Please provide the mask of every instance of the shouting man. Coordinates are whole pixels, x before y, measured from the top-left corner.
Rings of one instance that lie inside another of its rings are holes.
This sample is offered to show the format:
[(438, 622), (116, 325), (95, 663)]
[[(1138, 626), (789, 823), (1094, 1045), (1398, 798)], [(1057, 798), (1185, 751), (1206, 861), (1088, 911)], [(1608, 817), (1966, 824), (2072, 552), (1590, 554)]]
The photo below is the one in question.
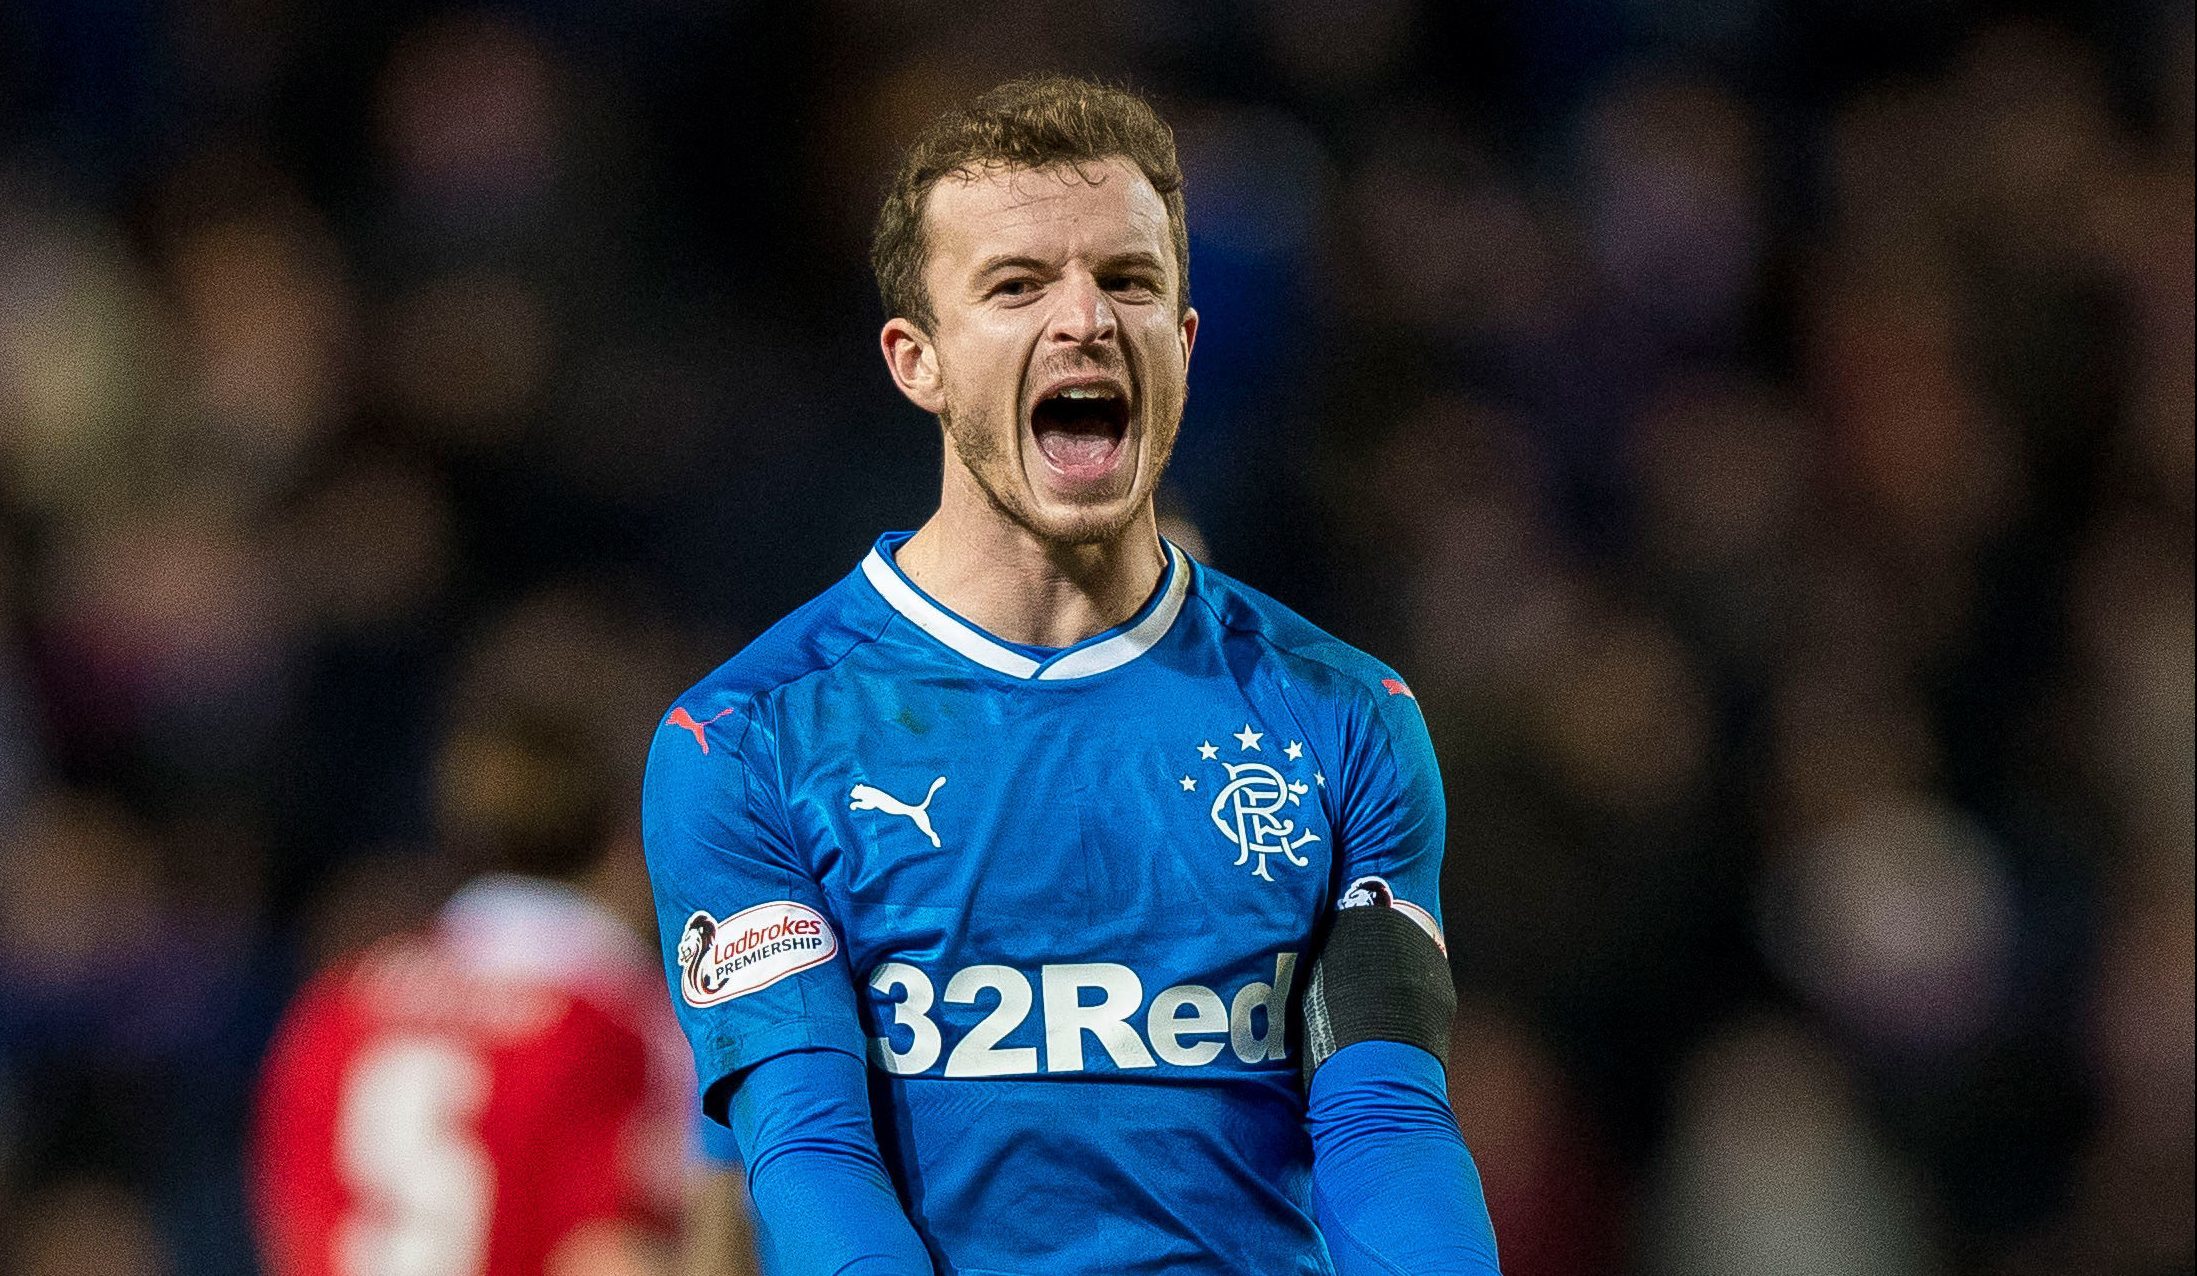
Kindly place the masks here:
[(668, 714), (651, 755), (643, 821), (669, 967), (711, 1115), (730, 1125), (746, 1158), (768, 1272), (812, 1274), (1494, 1273), (1495, 1249), (1476, 1173), (1446, 1102), (1441, 1060), (1455, 1006), (1437, 903), (1445, 808), (1427, 730), (1402, 679), (1264, 596), (1190, 559), (1159, 535), (1153, 497), (1179, 427), (1199, 316), (1189, 305), (1183, 183), (1169, 129), (1140, 98), (1079, 80), (1008, 83), (934, 123), (907, 154), (879, 219), (873, 259), (886, 310), (881, 353), (898, 388), (944, 430), (941, 505), (920, 530), (883, 535), (857, 569), (698, 684)]

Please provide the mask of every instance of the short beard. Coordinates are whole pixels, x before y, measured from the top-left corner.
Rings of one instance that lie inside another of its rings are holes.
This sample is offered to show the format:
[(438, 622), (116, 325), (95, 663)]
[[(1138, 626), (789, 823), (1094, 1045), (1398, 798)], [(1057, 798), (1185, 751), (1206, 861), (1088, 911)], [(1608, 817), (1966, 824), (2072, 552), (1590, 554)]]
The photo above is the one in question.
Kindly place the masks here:
[[(996, 464), (1020, 473), (1022, 461), (1018, 447), (1010, 453), (1000, 449), (995, 435), (982, 431), (958, 431), (950, 402), (938, 415), (947, 442), (996, 512), (1040, 541), (1071, 549), (1103, 544), (1119, 539), (1135, 521), (1143, 503), (1132, 499), (1117, 513), (1079, 512), (1063, 520), (1042, 523), (1035, 512), (1017, 499), (1019, 493), (1000, 491), (989, 478)], [(1139, 448), (1156, 450), (1139, 462), (1152, 464), (1155, 483), (1171, 455), (1177, 429), (1169, 429), (1157, 440), (1148, 431)]]

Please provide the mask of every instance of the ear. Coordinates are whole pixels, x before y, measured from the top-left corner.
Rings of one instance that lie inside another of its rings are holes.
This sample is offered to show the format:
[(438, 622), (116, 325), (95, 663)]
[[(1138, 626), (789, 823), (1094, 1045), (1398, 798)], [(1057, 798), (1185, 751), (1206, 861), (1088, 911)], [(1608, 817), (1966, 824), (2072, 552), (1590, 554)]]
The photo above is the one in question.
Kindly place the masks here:
[(1199, 315), (1195, 309), (1186, 307), (1180, 322), (1180, 338), (1184, 368), (1187, 369), (1194, 346), (1199, 323)]
[(913, 404), (935, 416), (943, 410), (945, 402), (935, 346), (928, 334), (903, 317), (895, 317), (885, 324), (880, 335), (881, 351), (896, 386)]

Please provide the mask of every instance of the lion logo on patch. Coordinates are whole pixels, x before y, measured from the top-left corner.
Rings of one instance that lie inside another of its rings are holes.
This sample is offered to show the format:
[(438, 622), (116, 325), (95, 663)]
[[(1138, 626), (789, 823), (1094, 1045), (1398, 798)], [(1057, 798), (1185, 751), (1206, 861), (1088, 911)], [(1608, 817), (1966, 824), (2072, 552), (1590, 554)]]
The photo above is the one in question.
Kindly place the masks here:
[(720, 971), (703, 969), (705, 961), (714, 946), (717, 927), (715, 921), (706, 912), (698, 911), (688, 919), (675, 955), (689, 987), (704, 996), (715, 993), (722, 987), (725, 977)]

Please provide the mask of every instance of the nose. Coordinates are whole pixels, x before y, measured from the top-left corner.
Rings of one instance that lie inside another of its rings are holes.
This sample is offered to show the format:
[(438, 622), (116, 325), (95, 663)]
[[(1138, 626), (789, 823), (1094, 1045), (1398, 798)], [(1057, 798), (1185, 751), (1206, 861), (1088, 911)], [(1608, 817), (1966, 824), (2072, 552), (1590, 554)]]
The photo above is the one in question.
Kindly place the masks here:
[(1052, 342), (1062, 345), (1088, 346), (1115, 341), (1117, 334), (1117, 320), (1111, 300), (1089, 272), (1074, 271), (1064, 278), (1055, 293), (1057, 303), (1050, 318), (1048, 337)]

